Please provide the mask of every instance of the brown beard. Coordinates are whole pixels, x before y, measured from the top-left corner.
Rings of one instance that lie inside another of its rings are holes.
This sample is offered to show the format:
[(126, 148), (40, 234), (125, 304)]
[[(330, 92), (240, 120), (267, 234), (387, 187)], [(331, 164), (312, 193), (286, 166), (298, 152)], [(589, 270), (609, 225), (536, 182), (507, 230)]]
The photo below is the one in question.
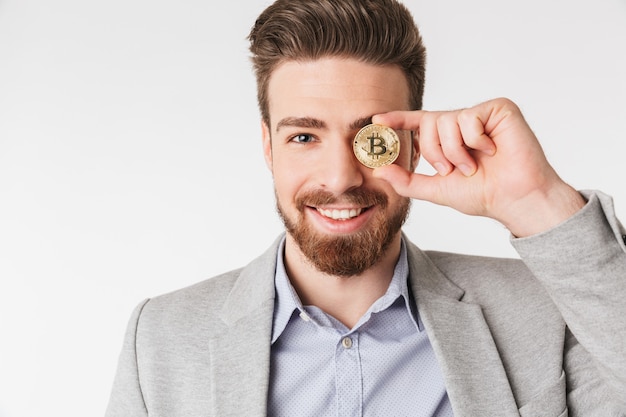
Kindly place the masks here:
[[(328, 191), (310, 191), (296, 197), (296, 207), (299, 214), (296, 223), (286, 217), (277, 198), (277, 209), (287, 231), (299, 247), (301, 251), (317, 270), (330, 275), (347, 277), (358, 275), (377, 263), (383, 256), (407, 218), (410, 205), (410, 199), (406, 198), (399, 208), (386, 217), (384, 210), (388, 205), (388, 200), (386, 195), (378, 191), (363, 189), (356, 189), (344, 193), (340, 199)], [(361, 207), (370, 207), (376, 205), (381, 209), (374, 218), (371, 226), (356, 233), (340, 236), (327, 236), (317, 233), (304, 218), (304, 211), (307, 207), (315, 207), (335, 203), (339, 201), (352, 203)]]

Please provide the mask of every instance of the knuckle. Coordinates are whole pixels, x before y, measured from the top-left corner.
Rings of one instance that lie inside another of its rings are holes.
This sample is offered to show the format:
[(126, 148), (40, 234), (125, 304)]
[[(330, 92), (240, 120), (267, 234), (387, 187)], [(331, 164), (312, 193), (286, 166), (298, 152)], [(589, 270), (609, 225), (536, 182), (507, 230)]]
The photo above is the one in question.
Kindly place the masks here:
[(470, 123), (474, 121), (477, 117), (476, 111), (472, 108), (467, 108), (459, 111), (457, 117), (457, 123), (462, 126)]
[(506, 97), (500, 97), (492, 100), (494, 106), (499, 108), (516, 112), (520, 112), (519, 106), (514, 102), (510, 99)]

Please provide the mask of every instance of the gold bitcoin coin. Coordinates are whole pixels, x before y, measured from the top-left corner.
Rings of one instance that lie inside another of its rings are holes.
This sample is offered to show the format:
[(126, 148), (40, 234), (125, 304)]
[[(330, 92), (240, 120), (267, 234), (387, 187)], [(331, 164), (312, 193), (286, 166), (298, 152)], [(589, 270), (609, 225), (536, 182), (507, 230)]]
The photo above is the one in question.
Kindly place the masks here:
[(353, 144), (353, 151), (358, 160), (364, 165), (371, 168), (376, 168), (393, 163), (399, 155), (400, 147), (400, 141), (396, 132), (392, 129), (386, 126), (374, 124), (370, 124), (362, 128), (355, 136)]

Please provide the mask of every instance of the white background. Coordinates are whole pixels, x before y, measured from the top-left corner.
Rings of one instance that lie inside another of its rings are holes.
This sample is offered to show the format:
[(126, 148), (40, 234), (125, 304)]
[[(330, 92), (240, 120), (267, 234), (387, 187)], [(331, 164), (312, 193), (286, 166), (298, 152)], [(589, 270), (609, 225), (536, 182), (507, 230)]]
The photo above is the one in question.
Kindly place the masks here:
[[(253, 21), (269, 1), (255, 0), (213, 2), (193, 0), (167, 2), (160, 0), (0, 0), (0, 416), (96, 416), (104, 413), (126, 324), (132, 308), (143, 298), (170, 291), (247, 263), (273, 241), (282, 228), (275, 214), (271, 177), (263, 162), (253, 76), (249, 67), (246, 37)], [(578, 188), (599, 188), (615, 197), (618, 213), (626, 214), (623, 155), (626, 124), (626, 0), (534, 0), (507, 2), (492, 0), (408, 0), (429, 51), (425, 108), (441, 110), (467, 106), (497, 96), (507, 96), (518, 102), (561, 176)], [(423, 248), (514, 257), (506, 230), (491, 220), (464, 217), (439, 206), (416, 202), (405, 230)]]

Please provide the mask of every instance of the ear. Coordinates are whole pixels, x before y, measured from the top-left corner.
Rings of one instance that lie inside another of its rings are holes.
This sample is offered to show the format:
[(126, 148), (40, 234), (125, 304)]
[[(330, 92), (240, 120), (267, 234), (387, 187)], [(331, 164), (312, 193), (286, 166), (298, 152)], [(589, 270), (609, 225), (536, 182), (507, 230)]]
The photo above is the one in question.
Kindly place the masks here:
[(419, 141), (417, 132), (411, 131), (410, 133), (412, 150), (411, 148), (411, 161), (410, 172), (414, 172), (418, 165), (420, 158)]
[(269, 170), (272, 171), (273, 166), (272, 157), (271, 140), (271, 136), (270, 129), (264, 121), (262, 121), (261, 124), (262, 133), (263, 149), (264, 156), (266, 164)]

